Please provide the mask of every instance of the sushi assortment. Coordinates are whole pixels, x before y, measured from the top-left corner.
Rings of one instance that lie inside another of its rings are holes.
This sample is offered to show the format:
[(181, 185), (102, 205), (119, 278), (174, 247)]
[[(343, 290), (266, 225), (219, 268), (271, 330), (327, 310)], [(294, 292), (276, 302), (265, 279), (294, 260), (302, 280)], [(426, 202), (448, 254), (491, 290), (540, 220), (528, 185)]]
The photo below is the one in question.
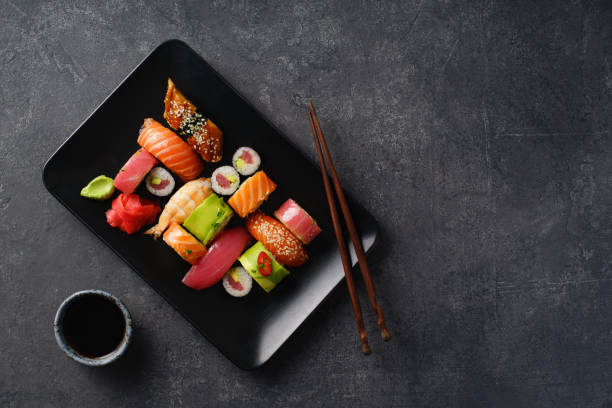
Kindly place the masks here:
[[(111, 199), (116, 189), (120, 192), (106, 212), (107, 223), (129, 235), (144, 229), (144, 233), (163, 240), (178, 256), (191, 265), (181, 282), (192, 289), (201, 290), (219, 283), (229, 295), (238, 298), (246, 296), (252, 290), (253, 280), (267, 293), (291, 273), (286, 267), (296, 268), (305, 264), (309, 258), (305, 247), (322, 231), (312, 217), (291, 198), (274, 212), (274, 218), (263, 213), (260, 208), (278, 186), (261, 168), (261, 157), (252, 147), (244, 146), (237, 149), (231, 157), (231, 166), (223, 165), (215, 168), (209, 178), (203, 177), (204, 162), (216, 163), (222, 160), (223, 132), (177, 89), (170, 77), (164, 103), (164, 117), (169, 128), (152, 118), (145, 118), (135, 142), (141, 147), (129, 157), (113, 179), (102, 175), (91, 180), (80, 192), (83, 197), (98, 200)], [(155, 200), (139, 196), (138, 191), (148, 192)], [(158, 200), (169, 196), (164, 206)]]

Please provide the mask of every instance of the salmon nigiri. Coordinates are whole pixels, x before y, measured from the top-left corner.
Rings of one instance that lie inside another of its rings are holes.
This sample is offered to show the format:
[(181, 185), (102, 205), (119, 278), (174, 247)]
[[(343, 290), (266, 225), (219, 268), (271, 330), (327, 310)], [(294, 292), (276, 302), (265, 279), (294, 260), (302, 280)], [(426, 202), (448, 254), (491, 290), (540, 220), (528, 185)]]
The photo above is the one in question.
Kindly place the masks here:
[(159, 218), (157, 225), (146, 231), (145, 234), (153, 234), (157, 239), (168, 227), (172, 223), (182, 224), (196, 207), (200, 205), (212, 192), (211, 184), (209, 179), (199, 178), (188, 182), (174, 193), (164, 208)]
[(205, 255), (207, 251), (205, 247), (194, 237), (179, 225), (173, 222), (163, 235), (164, 241), (172, 248), (186, 261), (193, 265), (197, 264), (200, 259)]
[(276, 184), (267, 176), (262, 169), (246, 180), (228, 201), (228, 203), (240, 217), (245, 217), (257, 209), (276, 188)]
[(142, 125), (137, 142), (141, 146), (162, 162), (166, 167), (179, 176), (179, 178), (185, 182), (195, 179), (203, 171), (204, 167), (202, 162), (188, 144), (172, 131), (153, 119), (147, 117)]

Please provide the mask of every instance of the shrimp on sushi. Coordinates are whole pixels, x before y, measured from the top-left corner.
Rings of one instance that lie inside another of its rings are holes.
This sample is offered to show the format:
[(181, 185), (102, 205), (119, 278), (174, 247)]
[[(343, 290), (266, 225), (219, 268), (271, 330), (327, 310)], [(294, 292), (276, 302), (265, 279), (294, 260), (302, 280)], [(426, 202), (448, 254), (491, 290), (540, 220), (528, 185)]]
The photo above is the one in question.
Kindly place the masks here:
[(160, 216), (157, 224), (145, 232), (145, 234), (150, 234), (157, 238), (166, 230), (171, 223), (182, 224), (193, 211), (197, 207), (212, 193), (210, 179), (200, 178), (189, 182), (184, 185), (173, 194), (164, 208)]

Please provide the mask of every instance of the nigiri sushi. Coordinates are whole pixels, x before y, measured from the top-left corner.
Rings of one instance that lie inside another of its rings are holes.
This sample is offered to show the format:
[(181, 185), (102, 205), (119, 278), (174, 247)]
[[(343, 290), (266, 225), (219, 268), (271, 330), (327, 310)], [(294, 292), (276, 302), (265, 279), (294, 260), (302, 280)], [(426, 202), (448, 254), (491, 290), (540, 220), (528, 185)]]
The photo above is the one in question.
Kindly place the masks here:
[(236, 261), (251, 239), (251, 237), (243, 227), (240, 226), (222, 231), (210, 247), (207, 253), (202, 258), (198, 264), (191, 267), (187, 274), (183, 278), (182, 282), (193, 289), (200, 290), (211, 286), (218, 282)]
[(305, 244), (309, 244), (321, 231), (315, 220), (300, 206), (293, 199), (288, 199), (279, 209), (274, 212), (275, 217), (280, 221), (297, 237)]
[(207, 250), (198, 240), (186, 231), (179, 225), (173, 222), (163, 235), (163, 240), (172, 248), (176, 251), (176, 253), (186, 261), (192, 264), (197, 264), (200, 259), (206, 254)]
[(157, 159), (146, 150), (141, 148), (133, 154), (119, 171), (114, 180), (114, 186), (122, 192), (126, 194), (130, 194), (134, 192), (143, 179), (152, 168), (159, 163)]
[(182, 224), (196, 207), (200, 205), (212, 192), (210, 179), (200, 178), (192, 181), (185, 184), (173, 194), (164, 208), (160, 216), (157, 224), (145, 232), (145, 234), (152, 234), (157, 238), (162, 234), (171, 223)]
[(198, 154), (207, 162), (217, 162), (221, 160), (223, 145), (223, 133), (209, 118), (205, 118), (189, 100), (177, 89), (172, 80), (168, 77), (168, 86), (166, 95), (164, 101), (165, 108), (164, 117), (170, 126), (177, 131)]
[(308, 257), (307, 253), (300, 241), (292, 234), (290, 230), (279, 221), (260, 212), (256, 212), (248, 217), (245, 223), (248, 231), (256, 240), (262, 243), (265, 248), (269, 251), (280, 264), (292, 267), (297, 267), (302, 265), (307, 261)]
[(245, 217), (257, 209), (269, 195), (271, 193), (276, 189), (276, 184), (270, 179), (268, 177), (262, 169), (252, 176), (248, 178), (230, 198), (227, 203), (230, 205), (240, 217)]
[(158, 122), (150, 118), (146, 118), (142, 126), (137, 142), (141, 146), (162, 162), (165, 166), (179, 177), (182, 181), (186, 182), (197, 178), (204, 169), (203, 163), (189, 146), (177, 135), (171, 130), (163, 126)]

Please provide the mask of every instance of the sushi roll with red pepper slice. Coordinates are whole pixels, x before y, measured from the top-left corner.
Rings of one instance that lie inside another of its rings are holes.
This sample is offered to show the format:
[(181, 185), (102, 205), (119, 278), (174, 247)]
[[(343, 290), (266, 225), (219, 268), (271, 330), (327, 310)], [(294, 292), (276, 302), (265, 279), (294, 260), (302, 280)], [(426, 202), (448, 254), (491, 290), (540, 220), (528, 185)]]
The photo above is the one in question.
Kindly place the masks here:
[(282, 266), (275, 258), (273, 254), (259, 241), (242, 254), (238, 260), (245, 269), (251, 276), (266, 292), (270, 292), (285, 276), (289, 275), (289, 271)]

